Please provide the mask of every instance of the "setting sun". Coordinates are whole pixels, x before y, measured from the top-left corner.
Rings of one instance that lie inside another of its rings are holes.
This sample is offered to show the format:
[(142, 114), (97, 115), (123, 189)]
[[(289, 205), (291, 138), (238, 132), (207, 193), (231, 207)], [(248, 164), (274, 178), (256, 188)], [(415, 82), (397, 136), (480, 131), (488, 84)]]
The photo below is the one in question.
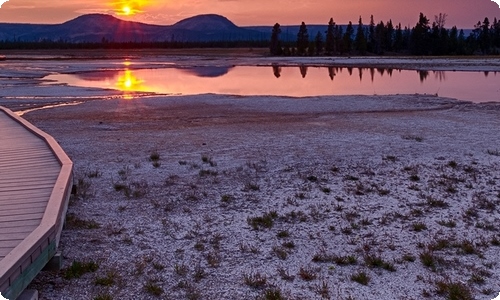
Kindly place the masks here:
[(118, 1), (113, 3), (112, 5), (113, 5), (115, 9), (115, 13), (118, 15), (127, 16), (132, 16), (143, 12), (143, 7), (150, 1), (146, 0), (126, 0), (122, 1)]
[(128, 6), (124, 6), (122, 9), (123, 14), (126, 15), (131, 15), (132, 13), (132, 11), (130, 7)]

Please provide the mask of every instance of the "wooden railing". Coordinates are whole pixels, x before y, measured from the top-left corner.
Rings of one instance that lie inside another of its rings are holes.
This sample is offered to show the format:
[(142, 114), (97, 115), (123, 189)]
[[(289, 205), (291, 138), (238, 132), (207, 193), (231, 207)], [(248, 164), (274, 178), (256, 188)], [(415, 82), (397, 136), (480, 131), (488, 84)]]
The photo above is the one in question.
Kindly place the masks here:
[(0, 291), (2, 295), (8, 299), (12, 300), (17, 298), (53, 256), (56, 252), (58, 247), (67, 209), (73, 181), (72, 173), (73, 167), (73, 163), (55, 140), (55, 139), (18, 116), (6, 108), (0, 107), (0, 114), (2, 110), (8, 116), (16, 121), (22, 126), (44, 141), (62, 166), (52, 191), (45, 211), (42, 218), (40, 225), (17, 246), (0, 261)]

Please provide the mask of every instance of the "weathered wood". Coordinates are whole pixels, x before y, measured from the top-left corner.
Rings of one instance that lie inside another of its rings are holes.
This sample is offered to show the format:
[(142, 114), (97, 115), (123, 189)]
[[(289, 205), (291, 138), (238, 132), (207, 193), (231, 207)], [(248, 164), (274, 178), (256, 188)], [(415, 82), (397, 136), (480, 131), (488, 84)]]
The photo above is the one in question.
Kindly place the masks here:
[(72, 184), (72, 163), (64, 152), (53, 138), (10, 111), (0, 107), (0, 292), (8, 298), (15, 299), (50, 259), (55, 252), (59, 241), (67, 207)]
[(50, 260), (56, 252), (56, 245), (55, 241), (48, 245), (43, 251), (24, 271), (21, 276), (17, 277), (7, 290), (4, 292), (4, 296), (10, 299), (14, 299), (18, 297), (22, 292)]

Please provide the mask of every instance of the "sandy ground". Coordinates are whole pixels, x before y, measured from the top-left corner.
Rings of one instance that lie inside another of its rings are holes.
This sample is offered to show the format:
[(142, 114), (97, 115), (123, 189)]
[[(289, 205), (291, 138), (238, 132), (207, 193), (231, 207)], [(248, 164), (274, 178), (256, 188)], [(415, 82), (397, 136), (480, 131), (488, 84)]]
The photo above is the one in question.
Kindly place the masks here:
[[(471, 104), (450, 99), (419, 95), (315, 97), (311, 98), (249, 97), (202, 95), (197, 96), (104, 100), (28, 113), (24, 117), (43, 130), (54, 136), (75, 163), (75, 183), (78, 189), (70, 204), (68, 221), (61, 240), (65, 268), (59, 272), (42, 272), (30, 287), (39, 289), (41, 299), (420, 299), (493, 299), (500, 290), (500, 234), (500, 106), (496, 104)], [(96, 265), (78, 278), (73, 278), (70, 266), (74, 261)], [(452, 298), (457, 292), (464, 298)]]
[(422, 70), (500, 71), (500, 59), (490, 58), (274, 58), (242, 53), (220, 57), (217, 50), (208, 55), (138, 51), (127, 54), (94, 51), (90, 53), (28, 52), (4, 53), (8, 59), (0, 63), (0, 104), (18, 111), (55, 105), (77, 104), (27, 112), (24, 117), (56, 138), (74, 162), (77, 194), (72, 197), (61, 245), (65, 267), (59, 272), (42, 272), (30, 286), (39, 290), (41, 299), (448, 299), (493, 299), (500, 291), (500, 182), (500, 104), (475, 104), (426, 95), (359, 96), (333, 96), (302, 98), (208, 95), (170, 97), (146, 94), (127, 101), (119, 91), (41, 84), (47, 74), (123, 69), (124, 58), (138, 62), (129, 68), (163, 68), (167, 66), (298, 65), (374, 66)]

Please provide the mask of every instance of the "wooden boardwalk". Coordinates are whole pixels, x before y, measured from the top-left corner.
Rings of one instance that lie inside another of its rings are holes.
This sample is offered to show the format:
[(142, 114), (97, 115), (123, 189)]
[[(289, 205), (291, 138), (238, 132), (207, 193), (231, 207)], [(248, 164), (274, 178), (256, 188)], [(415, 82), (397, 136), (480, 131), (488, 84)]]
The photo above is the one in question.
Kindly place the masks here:
[(64, 221), (70, 191), (72, 183), (72, 163), (53, 138), (48, 135), (6, 109), (0, 107), (0, 292), (9, 299), (16, 299), (25, 288), (55, 253)]

